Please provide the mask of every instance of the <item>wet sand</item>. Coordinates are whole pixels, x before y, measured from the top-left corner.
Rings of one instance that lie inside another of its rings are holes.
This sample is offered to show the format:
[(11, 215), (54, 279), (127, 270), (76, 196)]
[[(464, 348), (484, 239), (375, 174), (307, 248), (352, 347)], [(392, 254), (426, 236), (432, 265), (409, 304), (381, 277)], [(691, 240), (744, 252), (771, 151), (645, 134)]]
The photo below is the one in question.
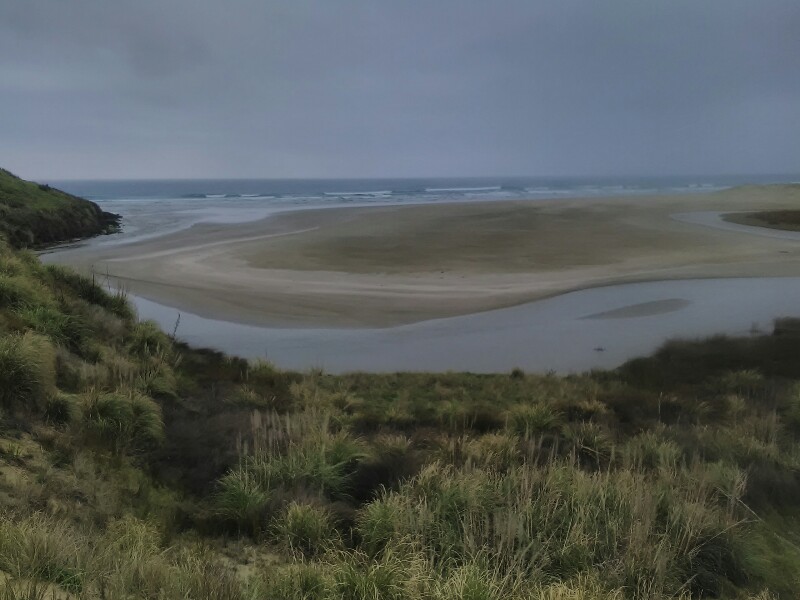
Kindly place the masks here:
[[(794, 239), (754, 235), (672, 218), (676, 214), (786, 209), (800, 207), (800, 186), (763, 186), (739, 188), (715, 194), (474, 203), (310, 210), (281, 214), (256, 222), (234, 225), (199, 225), (171, 235), (127, 244), (69, 249), (43, 256), (45, 261), (69, 264), (111, 278), (137, 295), (206, 317), (267, 326), (384, 327), (507, 307), (574, 290), (640, 281), (721, 277), (800, 276), (800, 244)], [(664, 310), (667, 304), (629, 310)], [(675, 299), (668, 295), (657, 302)]]

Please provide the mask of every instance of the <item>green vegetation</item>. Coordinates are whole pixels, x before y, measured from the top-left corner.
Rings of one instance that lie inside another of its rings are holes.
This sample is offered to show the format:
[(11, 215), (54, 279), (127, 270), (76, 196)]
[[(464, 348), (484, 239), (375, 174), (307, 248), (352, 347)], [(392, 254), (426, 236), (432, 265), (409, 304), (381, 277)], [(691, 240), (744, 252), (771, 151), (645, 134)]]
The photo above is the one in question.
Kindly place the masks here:
[(800, 231), (800, 210), (774, 210), (772, 211), (764, 211), (740, 213), (731, 213), (723, 215), (724, 220), (734, 223), (753, 226), (758, 226), (776, 229), (795, 231)]
[(82, 237), (117, 231), (120, 217), (103, 211), (93, 203), (47, 186), (25, 181), (0, 168), (0, 237), (4, 237), (13, 247), (37, 247)]
[(618, 370), (575, 376), (512, 374), (297, 374), (177, 343), (151, 323), (137, 321), (125, 298), (63, 268), (43, 266), (29, 254), (2, 246), (0, 256), (0, 586), (5, 598), (291, 598), (416, 599), (773, 598), (793, 598), (800, 580), (800, 330), (796, 321), (780, 321), (773, 336), (669, 343), (654, 356), (633, 361)]
[(635, 360), (614, 371), (564, 377), (525, 374), (356, 374), (294, 373), (177, 343), (152, 323), (138, 322), (126, 298), (64, 268), (43, 266), (31, 254), (0, 244), (0, 598), (75, 598), (409, 600), (503, 599), (552, 600), (706, 598), (795, 598), (800, 579), (800, 321), (780, 320), (772, 335), (669, 343), (652, 357)]

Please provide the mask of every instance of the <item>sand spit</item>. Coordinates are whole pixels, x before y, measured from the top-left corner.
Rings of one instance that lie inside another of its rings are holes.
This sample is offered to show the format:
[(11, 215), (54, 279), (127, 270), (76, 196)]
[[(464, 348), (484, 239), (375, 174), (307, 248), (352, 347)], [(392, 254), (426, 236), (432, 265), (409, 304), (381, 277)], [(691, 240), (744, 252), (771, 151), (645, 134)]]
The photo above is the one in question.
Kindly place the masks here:
[[(256, 222), (234, 225), (198, 225), (182, 232), (123, 245), (67, 249), (46, 255), (45, 261), (64, 263), (111, 278), (136, 294), (207, 317), (267, 326), (383, 327), (512, 306), (569, 291), (626, 282), (713, 277), (800, 276), (800, 245), (797, 240), (754, 235), (670, 218), (681, 213), (787, 209), (800, 207), (800, 190), (795, 186), (752, 186), (712, 194), (473, 203), (310, 210), (279, 214)], [(645, 307), (629, 307), (629, 311), (672, 310), (671, 304)]]

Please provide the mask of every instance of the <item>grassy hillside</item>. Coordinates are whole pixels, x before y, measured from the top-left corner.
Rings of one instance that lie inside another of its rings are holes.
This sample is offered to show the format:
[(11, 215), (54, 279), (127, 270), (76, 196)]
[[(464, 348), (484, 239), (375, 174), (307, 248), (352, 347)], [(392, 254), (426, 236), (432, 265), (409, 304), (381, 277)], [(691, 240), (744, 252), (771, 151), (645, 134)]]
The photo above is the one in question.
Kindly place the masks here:
[(119, 217), (103, 211), (94, 203), (46, 186), (23, 180), (0, 168), (0, 237), (4, 237), (13, 247), (36, 247), (109, 232), (117, 230)]
[[(633, 361), (615, 371), (567, 377), (524, 374), (357, 374), (293, 373), (177, 343), (151, 323), (138, 321), (126, 298), (64, 268), (42, 265), (34, 255), (0, 242), (0, 599), (82, 598), (400, 600), (795, 598), (800, 576), (800, 321), (783, 320), (769, 336), (670, 343), (654, 356)], [(32, 246), (97, 233), (112, 221), (91, 203), (20, 180), (0, 170), (0, 228), (12, 246)]]
[(125, 298), (63, 268), (41, 265), (32, 255), (0, 246), (0, 598), (432, 599), (794, 598), (800, 582), (800, 340), (797, 323), (785, 321), (774, 336), (670, 344), (653, 357), (637, 360), (616, 371), (568, 377), (511, 374), (296, 374), (176, 343), (150, 323), (138, 323)]

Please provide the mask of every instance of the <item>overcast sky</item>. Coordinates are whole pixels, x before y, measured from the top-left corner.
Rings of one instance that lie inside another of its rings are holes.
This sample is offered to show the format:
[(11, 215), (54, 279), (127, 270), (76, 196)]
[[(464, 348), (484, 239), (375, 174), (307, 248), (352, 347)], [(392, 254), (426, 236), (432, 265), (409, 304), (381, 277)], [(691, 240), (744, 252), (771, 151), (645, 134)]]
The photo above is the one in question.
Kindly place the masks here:
[(0, 164), (26, 178), (330, 177), (782, 173), (800, 171), (800, 0), (331, 0), (0, 0)]

